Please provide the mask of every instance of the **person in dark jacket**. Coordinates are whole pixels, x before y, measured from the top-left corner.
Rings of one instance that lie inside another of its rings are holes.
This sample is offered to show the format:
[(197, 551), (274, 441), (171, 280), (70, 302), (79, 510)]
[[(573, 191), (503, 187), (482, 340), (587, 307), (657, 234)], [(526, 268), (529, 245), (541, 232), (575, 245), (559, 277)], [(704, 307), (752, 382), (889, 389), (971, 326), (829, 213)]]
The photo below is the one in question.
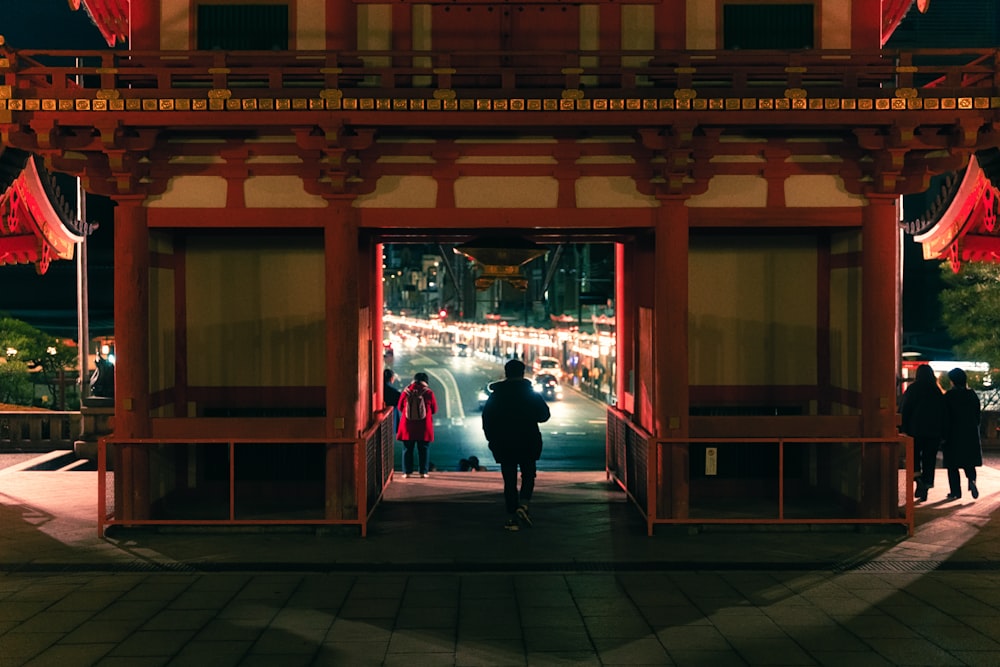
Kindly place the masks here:
[(964, 470), (968, 483), (970, 493), (975, 500), (979, 495), (976, 467), (983, 465), (980, 435), (981, 407), (978, 394), (967, 386), (967, 375), (962, 369), (956, 368), (949, 371), (948, 376), (954, 386), (945, 395), (947, 418), (943, 451), (943, 462), (947, 472), (950, 490), (947, 500), (956, 500), (961, 498), (962, 492), (959, 470)]
[[(484, 433), (495, 459), (500, 466), (504, 484), (504, 497), (506, 510), (510, 516), (505, 525), (507, 530), (518, 530), (522, 524), (530, 527), (533, 522), (527, 508), (533, 493), (537, 462), (540, 457), (543, 444), (538, 424), (550, 419), (550, 410), (543, 397), (535, 391), (531, 382), (524, 378), (525, 364), (515, 359), (505, 363), (505, 380), (491, 384), (492, 392), (483, 409), (482, 420)], [(521, 487), (519, 492), (517, 484), (517, 475), (519, 467), (521, 472)]]
[[(412, 383), (402, 391), (398, 404), (401, 415), (397, 432), (397, 439), (403, 441), (404, 450), (403, 457), (403, 477), (406, 478), (413, 474), (413, 450), (415, 445), (418, 452), (420, 477), (428, 478), (428, 446), (434, 440), (433, 417), (438, 407), (434, 393), (429, 387), (427, 373), (417, 372)], [(421, 418), (409, 418), (408, 403), (423, 400), (425, 415)]]
[(914, 382), (906, 390), (901, 401), (901, 430), (914, 439), (914, 466), (917, 473), (915, 498), (926, 502), (928, 489), (933, 488), (938, 453), (944, 433), (946, 415), (944, 395), (938, 383), (934, 372), (928, 364), (922, 364), (917, 368)]
[(400, 412), (398, 406), (401, 396), (401, 391), (395, 386), (396, 374), (391, 368), (385, 368), (383, 373), (384, 383), (383, 389), (384, 403), (386, 407), (392, 407), (393, 411), (393, 421), (394, 429), (398, 431)]

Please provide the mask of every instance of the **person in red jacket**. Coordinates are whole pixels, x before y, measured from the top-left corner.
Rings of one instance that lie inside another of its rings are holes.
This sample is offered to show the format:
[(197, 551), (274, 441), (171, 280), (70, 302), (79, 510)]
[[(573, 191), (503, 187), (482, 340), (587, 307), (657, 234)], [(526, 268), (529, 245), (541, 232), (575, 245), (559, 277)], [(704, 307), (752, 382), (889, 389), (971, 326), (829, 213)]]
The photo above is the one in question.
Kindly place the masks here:
[(428, 477), (428, 448), (434, 437), (433, 428), (433, 416), (437, 411), (437, 404), (434, 392), (429, 388), (427, 373), (417, 372), (412, 383), (402, 391), (398, 405), (401, 415), (396, 437), (403, 442), (404, 449), (403, 458), (403, 477), (406, 478), (413, 474), (413, 451), (415, 445), (418, 452), (419, 473), (422, 478)]

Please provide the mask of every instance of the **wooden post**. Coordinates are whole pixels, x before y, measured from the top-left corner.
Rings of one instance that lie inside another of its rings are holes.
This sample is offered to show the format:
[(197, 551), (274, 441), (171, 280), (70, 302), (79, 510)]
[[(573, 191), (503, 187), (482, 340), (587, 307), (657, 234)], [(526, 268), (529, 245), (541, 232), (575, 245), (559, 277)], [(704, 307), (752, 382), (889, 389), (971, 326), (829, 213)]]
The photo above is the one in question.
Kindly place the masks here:
[[(862, 232), (863, 257), (862, 262), (862, 414), (863, 436), (889, 439), (895, 435), (896, 389), (896, 330), (898, 323), (896, 309), (898, 288), (896, 265), (898, 258), (897, 196), (878, 196), (871, 198), (863, 213)], [(864, 445), (862, 469), (862, 514), (870, 518), (888, 518), (896, 503), (897, 475), (895, 461), (890, 461), (889, 448), (880, 444)]]
[[(690, 397), (689, 390), (688, 329), (689, 271), (689, 217), (684, 198), (664, 198), (661, 203), (656, 224), (655, 257), (655, 273), (649, 278), (655, 281), (654, 324), (654, 381), (655, 433), (658, 437), (688, 438)], [(687, 518), (689, 510), (689, 457), (687, 444), (674, 444), (665, 448), (660, 467), (660, 515), (678, 519)]]
[[(326, 323), (326, 403), (327, 437), (357, 439), (361, 426), (359, 417), (361, 402), (359, 373), (366, 372), (359, 357), (360, 299), (358, 273), (370, 269), (359, 264), (359, 237), (357, 223), (348, 199), (335, 199), (331, 201), (329, 221), (324, 229), (326, 270), (325, 283)], [(358, 518), (360, 512), (354, 491), (356, 487), (355, 453), (349, 448), (332, 446), (328, 449), (326, 465), (326, 519)]]
[[(149, 232), (141, 197), (119, 199), (115, 212), (114, 310), (116, 363), (115, 368), (115, 405), (114, 434), (117, 439), (133, 440), (149, 437), (151, 433), (149, 385)], [(117, 469), (115, 477), (116, 511), (122, 520), (150, 518), (148, 454), (143, 444), (123, 445), (123, 466)]]

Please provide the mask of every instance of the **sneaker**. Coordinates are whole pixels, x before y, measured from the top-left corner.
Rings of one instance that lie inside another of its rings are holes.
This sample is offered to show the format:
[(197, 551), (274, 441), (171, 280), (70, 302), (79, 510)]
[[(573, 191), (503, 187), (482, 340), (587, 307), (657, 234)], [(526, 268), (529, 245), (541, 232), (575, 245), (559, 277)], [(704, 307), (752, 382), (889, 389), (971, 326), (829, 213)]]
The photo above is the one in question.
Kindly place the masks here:
[(428, 478), (429, 476), (429, 474), (427, 473), (421, 473), (421, 478)]
[(528, 509), (526, 505), (521, 505), (516, 511), (516, 516), (519, 521), (528, 527), (533, 527), (533, 522), (528, 512)]
[(513, 518), (508, 519), (504, 525), (504, 529), (511, 531), (519, 531), (520, 527), (517, 521)]
[(948, 501), (957, 500), (961, 498), (961, 494), (957, 494), (949, 493), (946, 497), (947, 502)]
[(979, 496), (979, 491), (975, 481), (974, 480), (969, 482), (969, 489), (972, 496), (976, 500)]
[(409, 477), (411, 475), (408, 473), (403, 473), (402, 476), (403, 479), (405, 479)]

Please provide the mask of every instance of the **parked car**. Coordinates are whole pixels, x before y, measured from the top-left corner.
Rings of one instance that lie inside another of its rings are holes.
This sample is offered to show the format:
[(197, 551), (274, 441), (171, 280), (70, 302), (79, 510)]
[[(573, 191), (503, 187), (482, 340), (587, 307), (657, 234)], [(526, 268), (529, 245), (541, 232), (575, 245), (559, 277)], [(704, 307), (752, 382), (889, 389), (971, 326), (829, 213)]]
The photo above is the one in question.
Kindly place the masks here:
[(453, 355), (459, 357), (469, 357), (469, 347), (467, 343), (455, 343), (453, 346)]
[(544, 373), (535, 376), (533, 382), (534, 390), (539, 393), (547, 400), (561, 400), (563, 396), (563, 390), (558, 378), (552, 374)]

